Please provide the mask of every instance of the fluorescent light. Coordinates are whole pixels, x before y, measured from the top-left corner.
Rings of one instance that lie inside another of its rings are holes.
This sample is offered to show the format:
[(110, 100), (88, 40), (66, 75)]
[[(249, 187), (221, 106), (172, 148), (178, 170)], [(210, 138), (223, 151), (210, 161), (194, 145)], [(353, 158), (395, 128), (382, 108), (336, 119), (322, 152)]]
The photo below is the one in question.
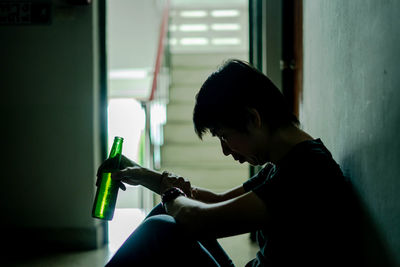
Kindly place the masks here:
[(183, 45), (207, 45), (208, 43), (208, 39), (206, 38), (183, 38), (180, 40), (180, 44)]
[(240, 39), (238, 38), (215, 38), (211, 41), (213, 45), (236, 45), (240, 44)]
[(185, 32), (197, 32), (206, 31), (208, 30), (208, 26), (205, 24), (183, 24), (179, 26), (179, 30)]
[(194, 17), (198, 18), (201, 17), (205, 17), (207, 16), (207, 12), (203, 10), (186, 10), (188, 11), (184, 11), (180, 12), (180, 16), (185, 17)]
[(239, 10), (233, 9), (231, 10), (215, 10), (211, 11), (211, 16), (216, 17), (235, 17), (239, 16), (240, 13)]
[(227, 23), (225, 24), (213, 24), (211, 25), (211, 29), (217, 31), (233, 31), (240, 30), (240, 25), (236, 23), (229, 24)]
[(121, 69), (117, 70), (110, 70), (109, 75), (109, 79), (142, 79), (147, 77), (147, 70), (135, 69)]

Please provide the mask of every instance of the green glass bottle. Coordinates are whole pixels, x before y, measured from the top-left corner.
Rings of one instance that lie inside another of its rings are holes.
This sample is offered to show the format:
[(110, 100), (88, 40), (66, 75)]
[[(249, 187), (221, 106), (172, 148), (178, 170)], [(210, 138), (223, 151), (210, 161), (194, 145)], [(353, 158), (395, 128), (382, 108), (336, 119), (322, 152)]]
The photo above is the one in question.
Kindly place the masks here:
[(112, 172), (119, 169), (122, 151), (123, 137), (115, 137), (108, 159), (113, 159), (114, 165), (107, 170), (103, 171), (101, 181), (97, 188), (96, 195), (94, 201), (92, 212), (93, 217), (105, 220), (112, 220), (114, 213), (117, 196), (119, 188), (119, 182), (111, 179), (111, 174)]

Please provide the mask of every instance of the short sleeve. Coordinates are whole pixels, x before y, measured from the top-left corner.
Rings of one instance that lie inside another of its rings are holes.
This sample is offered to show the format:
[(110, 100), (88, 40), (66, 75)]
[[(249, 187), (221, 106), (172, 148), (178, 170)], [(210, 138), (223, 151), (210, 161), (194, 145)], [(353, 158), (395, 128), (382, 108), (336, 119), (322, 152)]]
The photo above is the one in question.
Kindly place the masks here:
[(259, 186), (264, 183), (265, 180), (268, 179), (268, 175), (270, 172), (274, 167), (275, 166), (271, 163), (267, 163), (258, 173), (242, 184), (245, 191), (246, 192), (248, 192)]

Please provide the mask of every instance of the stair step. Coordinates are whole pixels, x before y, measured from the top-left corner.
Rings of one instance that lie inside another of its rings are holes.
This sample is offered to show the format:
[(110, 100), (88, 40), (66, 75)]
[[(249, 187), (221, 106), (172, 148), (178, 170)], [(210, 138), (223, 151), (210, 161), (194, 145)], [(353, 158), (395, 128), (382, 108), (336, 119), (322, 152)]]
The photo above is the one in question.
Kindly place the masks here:
[(195, 97), (201, 86), (208, 76), (227, 58), (237, 58), (246, 59), (248, 54), (242, 53), (210, 53), (188, 54), (181, 53), (179, 54), (172, 54), (171, 60), (172, 64), (171, 79), (172, 81), (169, 93), (170, 99), (167, 108), (167, 123), (164, 127), (164, 144), (161, 149), (161, 168), (176, 173), (190, 180), (193, 185), (210, 189), (219, 192), (228, 190), (237, 186), (244, 182), (249, 177), (248, 164), (240, 164), (234, 161), (232, 157), (226, 157), (222, 152), (218, 139), (209, 135), (205, 135), (201, 141), (195, 133), (192, 119), (195, 102)]
[(173, 68), (171, 74), (172, 72), (171, 78), (172, 84), (173, 86), (178, 85), (193, 85), (190, 87), (200, 89), (201, 85), (203, 84), (206, 79), (213, 71), (208, 68), (191, 69), (189, 68)]
[(203, 141), (199, 139), (194, 130), (193, 123), (172, 123), (170, 122), (164, 126), (164, 139), (165, 145), (174, 144), (179, 144), (177, 143), (188, 145), (186, 144), (199, 145), (206, 145), (219, 146), (219, 139), (211, 136), (212, 135), (207, 134), (203, 137)]
[(182, 103), (178, 103), (170, 102), (167, 107), (167, 122), (177, 122), (175, 121), (185, 122), (189, 123), (192, 122), (193, 110), (194, 107), (193, 104)]
[(182, 67), (194, 68), (203, 67), (208, 68), (213, 71), (217, 69), (224, 61), (231, 58), (235, 58), (244, 60), (248, 60), (248, 53), (203, 53), (193, 54), (189, 53), (185, 54), (183, 53), (181, 54), (174, 54), (171, 58), (171, 64), (173, 68)]
[(194, 106), (195, 102), (195, 98), (198, 91), (199, 91), (199, 87), (195, 86), (174, 86), (170, 88), (169, 94), (170, 98), (170, 102), (185, 102)]
[(166, 144), (161, 148), (162, 164), (166, 164), (171, 165), (171, 164), (186, 165), (216, 166), (231, 166), (234, 161), (231, 156), (227, 157), (223, 154), (221, 149), (219, 145), (199, 145), (187, 144), (182, 145)]

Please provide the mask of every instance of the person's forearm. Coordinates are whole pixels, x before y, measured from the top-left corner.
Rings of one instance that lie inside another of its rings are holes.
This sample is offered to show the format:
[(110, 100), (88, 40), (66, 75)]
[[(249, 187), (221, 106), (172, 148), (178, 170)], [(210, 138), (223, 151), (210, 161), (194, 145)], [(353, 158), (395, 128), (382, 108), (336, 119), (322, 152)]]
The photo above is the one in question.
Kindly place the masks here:
[(224, 201), (232, 199), (240, 196), (246, 193), (246, 192), (243, 187), (243, 185), (242, 185), (237, 186), (237, 187), (220, 194), (221, 195), (220, 200), (220, 201)]
[(199, 201), (206, 203), (216, 203), (221, 201), (221, 194), (213, 192), (207, 189), (196, 187), (192, 187), (192, 198)]
[(157, 194), (161, 194), (161, 187), (162, 175), (161, 173), (154, 170), (146, 169), (147, 172), (145, 176), (144, 174), (138, 182), (141, 185), (156, 193)]
[(192, 188), (193, 199), (206, 203), (216, 203), (231, 199), (239, 196), (245, 193), (245, 191), (242, 185), (239, 186), (223, 193), (216, 193), (211, 191), (207, 189), (195, 187)]

